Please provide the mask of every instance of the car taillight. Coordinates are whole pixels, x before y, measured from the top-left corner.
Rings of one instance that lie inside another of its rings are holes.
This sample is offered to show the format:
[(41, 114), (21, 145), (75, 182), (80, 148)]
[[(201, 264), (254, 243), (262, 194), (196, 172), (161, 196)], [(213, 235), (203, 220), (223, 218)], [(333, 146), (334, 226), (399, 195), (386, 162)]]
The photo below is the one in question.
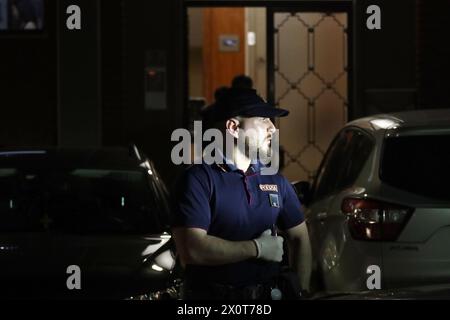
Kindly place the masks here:
[(388, 241), (395, 241), (398, 237), (411, 216), (413, 209), (408, 207), (398, 205), (370, 199), (345, 198), (342, 203), (341, 211), (349, 217), (348, 224), (350, 232), (353, 238), (359, 240)]

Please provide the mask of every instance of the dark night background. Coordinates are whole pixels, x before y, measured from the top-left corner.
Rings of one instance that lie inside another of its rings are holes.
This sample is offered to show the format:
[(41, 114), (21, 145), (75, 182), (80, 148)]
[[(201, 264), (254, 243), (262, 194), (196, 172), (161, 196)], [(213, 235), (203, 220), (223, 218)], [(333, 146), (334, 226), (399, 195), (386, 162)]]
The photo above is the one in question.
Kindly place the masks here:
[[(12, 33), (0, 32), (0, 103), (1, 109), (0, 146), (31, 146), (50, 145), (73, 146), (81, 145), (98, 146), (126, 145), (131, 142), (139, 144), (155, 162), (166, 181), (172, 181), (176, 173), (170, 159), (170, 135), (175, 128), (186, 126), (187, 86), (185, 10), (187, 6), (206, 2), (123, 0), (48, 0), (46, 4), (45, 31), (37, 34)], [(450, 2), (421, 0), (381, 1), (354, 0), (351, 22), (353, 26), (353, 59), (350, 119), (373, 113), (395, 111), (413, 108), (449, 108), (447, 95), (450, 82), (450, 45), (447, 39)], [(167, 108), (163, 110), (144, 110), (144, 98), (146, 53), (150, 51), (160, 52), (166, 59)], [(366, 30), (366, 7), (377, 3), (382, 9), (382, 30)], [(82, 29), (78, 31), (66, 30), (66, 7), (72, 4), (80, 6), (82, 13)], [(244, 1), (242, 5), (280, 4), (295, 5), (297, 1)], [(208, 1), (209, 5), (235, 3), (228, 1)]]

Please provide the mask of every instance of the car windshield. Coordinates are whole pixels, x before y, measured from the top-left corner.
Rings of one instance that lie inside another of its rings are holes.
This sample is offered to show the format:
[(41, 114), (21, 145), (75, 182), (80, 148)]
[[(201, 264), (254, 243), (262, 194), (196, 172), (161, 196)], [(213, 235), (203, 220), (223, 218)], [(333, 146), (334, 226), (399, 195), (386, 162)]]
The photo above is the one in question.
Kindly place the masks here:
[(41, 232), (45, 231), (90, 234), (107, 233), (140, 234), (161, 232), (163, 227), (157, 201), (157, 190), (153, 190), (145, 170), (124, 170), (80, 168), (61, 169), (39, 168), (34, 169), (10, 168), (0, 168), (0, 232)]
[(381, 180), (394, 187), (416, 194), (438, 200), (449, 201), (450, 197), (448, 190), (448, 181), (450, 181), (450, 154), (449, 150), (446, 146), (450, 146), (450, 135), (425, 135), (421, 136), (408, 136), (388, 138), (385, 141), (380, 173)]

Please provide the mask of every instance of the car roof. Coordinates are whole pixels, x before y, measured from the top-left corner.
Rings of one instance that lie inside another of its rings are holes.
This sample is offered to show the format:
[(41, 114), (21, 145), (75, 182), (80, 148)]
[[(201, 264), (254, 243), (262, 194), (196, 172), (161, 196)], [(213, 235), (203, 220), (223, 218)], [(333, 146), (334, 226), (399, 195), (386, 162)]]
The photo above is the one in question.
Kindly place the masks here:
[(140, 162), (132, 152), (126, 148), (117, 147), (105, 148), (78, 148), (44, 147), (42, 148), (36, 147), (30, 148), (0, 148), (0, 167), (56, 167), (73, 167), (96, 168), (107, 168), (111, 169), (115, 168), (126, 169), (138, 169)]
[(450, 126), (450, 109), (429, 109), (425, 110), (418, 110), (375, 115), (357, 119), (346, 124), (346, 127), (351, 126), (357, 126), (373, 132), (380, 131), (384, 131), (390, 129), (396, 129), (412, 127)]

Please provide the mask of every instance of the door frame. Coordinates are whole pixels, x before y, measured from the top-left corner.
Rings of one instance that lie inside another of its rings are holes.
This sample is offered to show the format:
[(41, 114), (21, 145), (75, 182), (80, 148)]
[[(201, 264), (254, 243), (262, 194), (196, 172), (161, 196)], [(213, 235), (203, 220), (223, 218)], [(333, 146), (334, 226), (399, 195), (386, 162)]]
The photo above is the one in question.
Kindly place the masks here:
[[(280, 10), (294, 11), (323, 12), (325, 6), (327, 11), (347, 13), (347, 80), (347, 121), (352, 120), (355, 88), (354, 59), (354, 35), (353, 28), (354, 12), (352, 0), (342, 0), (338, 1), (326, 0), (322, 1), (306, 0), (245, 0), (241, 1), (235, 0), (184, 0), (182, 7), (183, 26), (182, 65), (183, 66), (184, 90), (183, 125), (187, 126), (188, 114), (187, 109), (189, 98), (189, 81), (188, 72), (189, 68), (188, 17), (188, 8), (216, 7), (265, 7), (267, 11), (266, 35), (268, 35), (270, 30), (269, 23), (273, 27), (273, 12)], [(269, 71), (272, 66), (273, 69), (273, 50), (267, 49), (267, 95), (269, 103), (274, 103), (274, 76)], [(267, 36), (267, 48), (273, 48), (273, 36)]]

